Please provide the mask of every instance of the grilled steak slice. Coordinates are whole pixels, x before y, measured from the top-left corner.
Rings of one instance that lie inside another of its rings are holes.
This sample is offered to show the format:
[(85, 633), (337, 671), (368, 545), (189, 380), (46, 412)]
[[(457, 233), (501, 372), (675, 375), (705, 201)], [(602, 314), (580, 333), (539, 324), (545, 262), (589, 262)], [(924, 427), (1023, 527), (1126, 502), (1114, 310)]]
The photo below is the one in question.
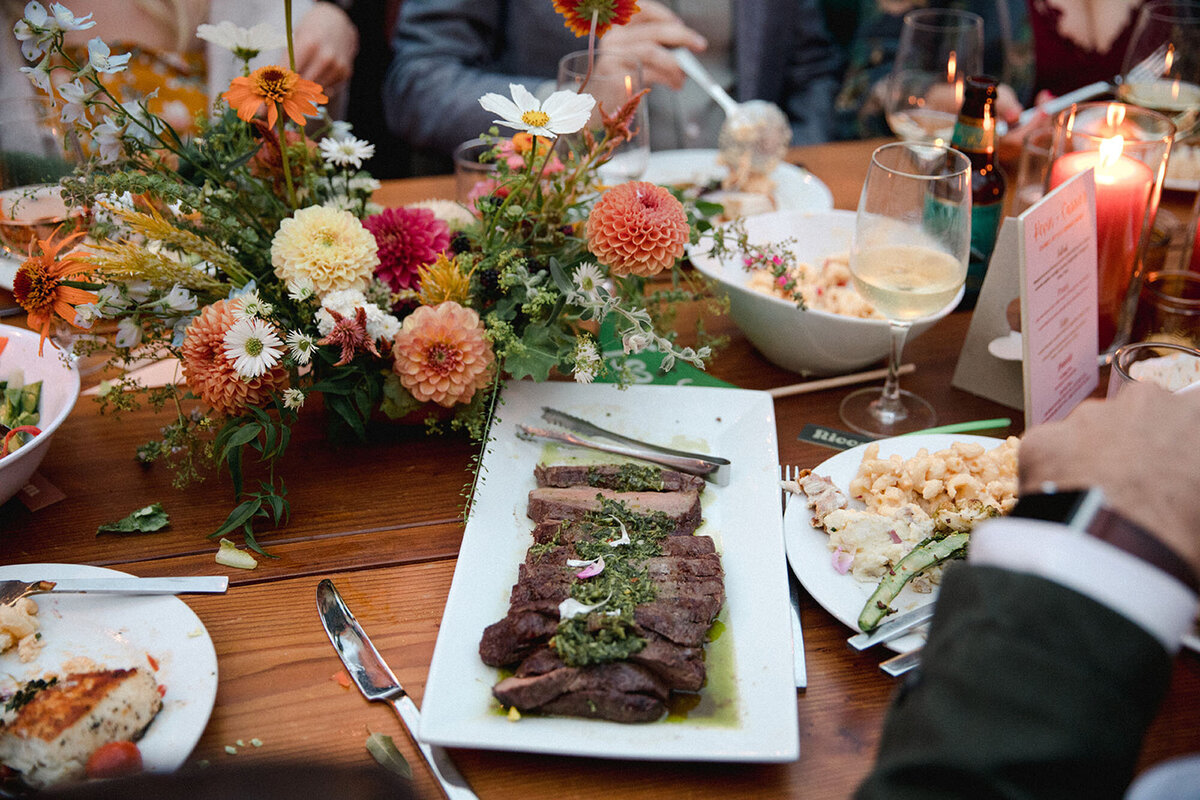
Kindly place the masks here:
[(536, 711), (602, 718), (625, 722), (652, 721), (663, 713), (670, 688), (651, 670), (629, 662), (616, 662), (576, 668), (566, 666), (546, 650), (540, 650), (529, 658), (537, 663), (530, 669), (518, 668), (517, 674), (496, 684), (492, 693), (503, 705), (516, 707), (521, 711)]
[[(539, 464), (535, 468), (535, 478), (539, 487), (556, 487), (589, 486), (618, 490), (627, 485), (628, 470), (623, 474), (621, 465), (614, 464), (592, 465), (557, 465), (547, 466)], [(655, 485), (637, 487), (643, 491), (678, 491), (691, 489), (702, 493), (705, 481), (700, 477), (672, 470), (648, 466), (643, 469), (647, 472), (656, 472)]]
[(37, 692), (6, 725), (0, 726), (0, 762), (20, 773), (23, 782), (35, 788), (84, 779), (87, 759), (100, 745), (119, 740), (128, 741), (137, 740), (163, 706), (157, 683), (149, 672), (137, 669), (119, 669), (66, 675), (50, 686)]
[(692, 647), (703, 647), (708, 630), (719, 611), (721, 605), (717, 598), (710, 596), (696, 597), (680, 597), (669, 599), (659, 599), (637, 607), (634, 611), (634, 621), (642, 628), (652, 631), (677, 644)]
[[(551, 519), (538, 522), (532, 532), (535, 544), (548, 544), (556, 541), (563, 546), (581, 540), (587, 541), (592, 539), (592, 534), (587, 530), (587, 526), (576, 521)], [(699, 555), (715, 552), (715, 544), (711, 537), (701, 535), (671, 536), (662, 541), (663, 555)], [(612, 539), (619, 538), (619, 532), (614, 530)]]
[(705, 680), (706, 670), (702, 648), (681, 646), (648, 631), (645, 632), (646, 646), (641, 650), (629, 656), (628, 660), (649, 669), (657, 675), (673, 690), (696, 691), (700, 690)]
[[(720, 564), (717, 556), (714, 554), (691, 558), (652, 558), (646, 560), (648, 577), (653, 581), (658, 600), (662, 601), (680, 597), (713, 597), (718, 611), (723, 600), (723, 584)], [(578, 568), (567, 567), (564, 561), (557, 564), (538, 561), (534, 564), (524, 563), (520, 565), (518, 579), (510, 596), (510, 604), (512, 608), (522, 607), (529, 602), (546, 601), (560, 602), (568, 597), (571, 581)]]
[(693, 490), (667, 493), (653, 492), (616, 492), (611, 490), (588, 487), (576, 487), (562, 488), (545, 487), (530, 490), (527, 511), (528, 516), (536, 522), (550, 519), (569, 520), (581, 519), (590, 512), (600, 510), (600, 497), (624, 503), (633, 513), (646, 514), (661, 512), (667, 515), (674, 524), (673, 535), (691, 534), (699, 526), (701, 519), (699, 494)]
[(481, 660), (489, 666), (503, 666), (515, 663), (526, 657), (533, 649), (547, 641), (556, 632), (559, 618), (557, 601), (539, 603), (528, 603), (522, 608), (511, 608), (504, 618), (486, 628), (481, 638), (479, 649)]

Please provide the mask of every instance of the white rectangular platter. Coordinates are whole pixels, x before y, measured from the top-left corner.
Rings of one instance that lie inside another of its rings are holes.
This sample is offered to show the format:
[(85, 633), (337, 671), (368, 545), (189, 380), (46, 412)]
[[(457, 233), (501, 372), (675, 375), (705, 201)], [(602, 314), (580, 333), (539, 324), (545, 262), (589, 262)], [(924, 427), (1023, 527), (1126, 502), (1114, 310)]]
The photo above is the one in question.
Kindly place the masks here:
[[(625, 389), (595, 384), (510, 382), (506, 387), (483, 463), (483, 474), (469, 518), (433, 656), (422, 705), (421, 740), (447, 746), (628, 759), (781, 762), (798, 759), (799, 744), (778, 475), (776, 430), (772, 400), (765, 392), (686, 386), (635, 386)], [(724, 457), (733, 462), (728, 486), (707, 485), (703, 496), (704, 523), (696, 533), (714, 537), (724, 567), (727, 601), (717, 621), (723, 632), (708, 647), (708, 692), (721, 699), (653, 723), (627, 724), (577, 718), (528, 715), (509, 721), (490, 691), (501, 675), (479, 659), (478, 646), (484, 628), (504, 617), (518, 568), (531, 542), (532, 522), (526, 517), (527, 493), (535, 487), (534, 466), (540, 461), (593, 463), (612, 458), (577, 448), (520, 440), (515, 433), (518, 423), (542, 426), (541, 407), (553, 407), (624, 435), (665, 446)]]

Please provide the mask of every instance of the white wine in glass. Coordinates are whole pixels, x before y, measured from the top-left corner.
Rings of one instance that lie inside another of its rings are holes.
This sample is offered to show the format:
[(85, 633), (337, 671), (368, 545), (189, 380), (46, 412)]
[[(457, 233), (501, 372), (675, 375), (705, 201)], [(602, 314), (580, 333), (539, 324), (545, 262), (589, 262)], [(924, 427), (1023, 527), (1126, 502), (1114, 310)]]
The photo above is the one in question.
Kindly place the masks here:
[(895, 61), (887, 81), (884, 104), (887, 122), (894, 133), (905, 141), (938, 144), (949, 144), (963, 97), (965, 77), (982, 72), (984, 39), (982, 17), (972, 12), (950, 9), (918, 9), (905, 13)]
[(1181, 132), (1194, 128), (1200, 115), (1200, 3), (1193, 0), (1152, 0), (1140, 9), (1124, 58), (1118, 95), (1124, 102), (1161, 112), (1171, 118)]
[(860, 199), (850, 253), (850, 269), (856, 288), (888, 319), (892, 340), (884, 389), (868, 388), (851, 393), (841, 402), (841, 420), (855, 431), (876, 436), (890, 436), (934, 426), (937, 414), (926, 400), (899, 388), (898, 373), (903, 346), (913, 322), (932, 315), (959, 301), (963, 291), (970, 248), (971, 185), (969, 160), (962, 153), (942, 145), (899, 142), (875, 149)]

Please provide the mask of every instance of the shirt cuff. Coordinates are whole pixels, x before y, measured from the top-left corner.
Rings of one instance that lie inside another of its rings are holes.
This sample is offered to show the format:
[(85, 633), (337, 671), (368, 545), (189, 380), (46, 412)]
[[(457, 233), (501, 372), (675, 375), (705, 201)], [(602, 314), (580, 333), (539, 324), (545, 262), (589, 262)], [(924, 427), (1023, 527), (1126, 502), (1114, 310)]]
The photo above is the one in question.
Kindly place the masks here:
[(1179, 650), (1182, 638), (1195, 624), (1199, 597), (1178, 580), (1144, 561), (1114, 546), (1057, 523), (1032, 519), (1002, 518), (980, 523), (972, 532), (968, 558), (973, 563), (1002, 567), (1041, 576), (1074, 590), (1123, 615), (1158, 639), (1171, 655)]

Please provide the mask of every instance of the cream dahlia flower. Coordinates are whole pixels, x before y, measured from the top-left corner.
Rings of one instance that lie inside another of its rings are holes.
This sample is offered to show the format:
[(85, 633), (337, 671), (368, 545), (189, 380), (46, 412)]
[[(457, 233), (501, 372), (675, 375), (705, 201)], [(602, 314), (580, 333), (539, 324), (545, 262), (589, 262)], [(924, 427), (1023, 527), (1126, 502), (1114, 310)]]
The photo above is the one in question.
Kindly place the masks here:
[(310, 280), (316, 295), (323, 296), (334, 291), (349, 289), (364, 290), (378, 262), (376, 239), (354, 215), (346, 211), (322, 206), (311, 206), (296, 211), (292, 217), (282, 221), (271, 245), (271, 258), (275, 273), (285, 283)]

